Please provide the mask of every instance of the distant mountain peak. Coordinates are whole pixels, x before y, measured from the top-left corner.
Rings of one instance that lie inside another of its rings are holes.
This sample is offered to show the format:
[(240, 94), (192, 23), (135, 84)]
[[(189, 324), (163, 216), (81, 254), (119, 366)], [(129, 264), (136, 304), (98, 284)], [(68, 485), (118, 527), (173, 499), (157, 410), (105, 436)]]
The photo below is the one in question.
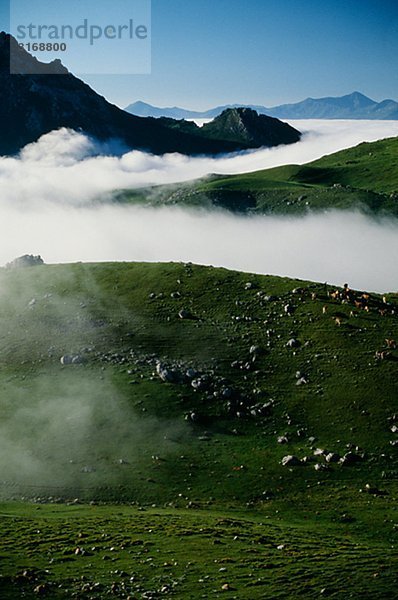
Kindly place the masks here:
[(363, 99), (369, 100), (373, 101), (372, 100), (361, 92), (357, 91), (355, 91), (350, 94), (346, 95), (346, 97), (357, 97)]
[(356, 106), (360, 106), (362, 107), (367, 106), (371, 106), (377, 104), (377, 102), (376, 102), (360, 92), (356, 91), (351, 94), (345, 97), (345, 98), (350, 99), (353, 101)]

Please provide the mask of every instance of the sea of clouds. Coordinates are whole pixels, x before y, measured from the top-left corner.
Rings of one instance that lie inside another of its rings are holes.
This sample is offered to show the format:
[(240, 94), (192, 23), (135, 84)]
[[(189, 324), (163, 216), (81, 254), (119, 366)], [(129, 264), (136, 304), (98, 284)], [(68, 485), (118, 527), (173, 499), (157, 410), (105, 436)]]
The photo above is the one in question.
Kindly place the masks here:
[(146, 261), (188, 261), (262, 273), (269, 273), (341, 284), (347, 281), (354, 287), (378, 291), (398, 290), (398, 274), (395, 267), (398, 248), (398, 223), (393, 219), (375, 220), (356, 213), (337, 212), (299, 217), (244, 217), (221, 212), (213, 213), (176, 208), (150, 208), (118, 206), (109, 202), (114, 190), (181, 182), (215, 173), (225, 174), (242, 173), (292, 163), (304, 163), (359, 143), (398, 135), (398, 121), (295, 121), (291, 124), (304, 132), (303, 140), (293, 145), (212, 158), (171, 154), (159, 157), (137, 151), (124, 151), (117, 142), (101, 144), (79, 133), (64, 129), (45, 135), (37, 142), (26, 147), (16, 157), (0, 157), (0, 265), (24, 253), (41, 254), (47, 262), (139, 260)]

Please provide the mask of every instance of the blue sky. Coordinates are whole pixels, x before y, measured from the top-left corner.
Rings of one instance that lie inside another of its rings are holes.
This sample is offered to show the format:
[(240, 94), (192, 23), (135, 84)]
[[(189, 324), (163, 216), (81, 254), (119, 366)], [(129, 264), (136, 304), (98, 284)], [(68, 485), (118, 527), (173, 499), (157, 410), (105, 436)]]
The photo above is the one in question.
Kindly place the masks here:
[[(139, 99), (162, 106), (173, 105), (202, 109), (216, 105), (233, 102), (271, 105), (300, 100), (309, 96), (341, 95), (357, 90), (377, 100), (388, 98), (398, 99), (398, 0), (152, 0), (152, 70), (150, 75), (128, 75), (86, 76), (86, 81), (111, 101), (122, 106)], [(98, 1), (80, 0), (79, 11), (97, 5)], [(0, 18), (7, 23), (4, 6), (0, 11)], [(120, 61), (128, 61), (128, 56), (122, 55)]]

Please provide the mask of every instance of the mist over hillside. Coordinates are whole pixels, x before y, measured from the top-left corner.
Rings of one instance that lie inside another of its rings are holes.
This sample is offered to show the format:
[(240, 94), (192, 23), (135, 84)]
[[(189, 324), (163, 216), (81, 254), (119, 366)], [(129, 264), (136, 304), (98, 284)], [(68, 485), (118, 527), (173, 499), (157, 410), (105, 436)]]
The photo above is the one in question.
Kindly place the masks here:
[(217, 157), (188, 157), (174, 152), (161, 157), (138, 151), (128, 151), (116, 143), (103, 143), (91, 137), (63, 128), (41, 137), (37, 143), (29, 144), (16, 157), (0, 157), (0, 182), (3, 192), (3, 201), (22, 202), (28, 207), (44, 200), (69, 204), (86, 204), (120, 188), (138, 188), (156, 185), (177, 183), (192, 180), (214, 173), (223, 174), (239, 174), (287, 164), (302, 164), (365, 141), (369, 142), (398, 135), (398, 123), (377, 122), (323, 121), (303, 121), (303, 139), (295, 144), (269, 149), (262, 149)]
[(356, 214), (347, 213), (290, 218), (246, 218), (220, 213), (208, 213), (172, 208), (160, 210), (115, 205), (113, 191), (124, 188), (139, 188), (154, 184), (175, 183), (201, 177), (213, 172), (236, 173), (292, 162), (304, 161), (364, 140), (379, 139), (398, 132), (398, 127), (382, 122), (308, 122), (303, 140), (291, 146), (218, 158), (191, 158), (176, 154), (159, 157), (135, 151), (115, 156), (113, 148), (71, 131), (63, 130), (46, 135), (37, 143), (25, 147), (18, 157), (4, 157), (0, 159), (0, 182), (3, 192), (0, 202), (0, 217), (4, 227), (1, 246), (0, 263), (4, 264), (17, 256), (27, 253), (41, 254), (50, 262), (129, 260), (162, 261), (190, 261), (264, 273), (272, 273), (340, 283), (345, 280), (358, 287), (384, 291), (398, 288), (394, 259), (397, 253), (395, 220), (382, 219), (378, 221)]
[[(398, 182), (397, 2), (260, 0), (68, 2), (18, 0), (0, 4), (0, 19), (13, 33), (0, 35), (0, 600), (165, 600), (320, 600), (384, 600), (396, 598), (398, 467)], [(163, 109), (140, 101), (121, 109), (137, 97), (171, 105)], [(202, 113), (172, 105), (212, 107)], [(283, 106), (282, 100), (306, 98)]]

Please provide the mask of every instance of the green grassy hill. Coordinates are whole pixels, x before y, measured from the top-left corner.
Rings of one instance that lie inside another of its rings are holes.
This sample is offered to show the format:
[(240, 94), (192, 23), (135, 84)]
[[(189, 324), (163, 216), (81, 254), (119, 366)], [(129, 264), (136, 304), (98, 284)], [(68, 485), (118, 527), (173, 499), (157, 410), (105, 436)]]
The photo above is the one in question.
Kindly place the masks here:
[(371, 214), (389, 214), (398, 215), (398, 138), (391, 138), (381, 141), (361, 144), (356, 147), (333, 154), (302, 166), (289, 165), (242, 175), (226, 176), (213, 176), (203, 180), (175, 186), (164, 186), (142, 191), (123, 192), (118, 196), (119, 200), (131, 202), (145, 202), (153, 204), (177, 204), (208, 207), (213, 206), (244, 212), (248, 211), (269, 214), (303, 214), (310, 210), (347, 209), (360, 209)]
[[(167, 595), (178, 598), (316, 598), (321, 594), (336, 598), (393, 598), (397, 478), (397, 409), (398, 351), (390, 340), (398, 339), (398, 297), (338, 291), (322, 284), (246, 274), (188, 264), (75, 264), (0, 271), (0, 490), (2, 498), (0, 528), (0, 589), (2, 598), (46, 596), (50, 598), (155, 598)], [(291, 454), (296, 459), (284, 466), (283, 459)]]

